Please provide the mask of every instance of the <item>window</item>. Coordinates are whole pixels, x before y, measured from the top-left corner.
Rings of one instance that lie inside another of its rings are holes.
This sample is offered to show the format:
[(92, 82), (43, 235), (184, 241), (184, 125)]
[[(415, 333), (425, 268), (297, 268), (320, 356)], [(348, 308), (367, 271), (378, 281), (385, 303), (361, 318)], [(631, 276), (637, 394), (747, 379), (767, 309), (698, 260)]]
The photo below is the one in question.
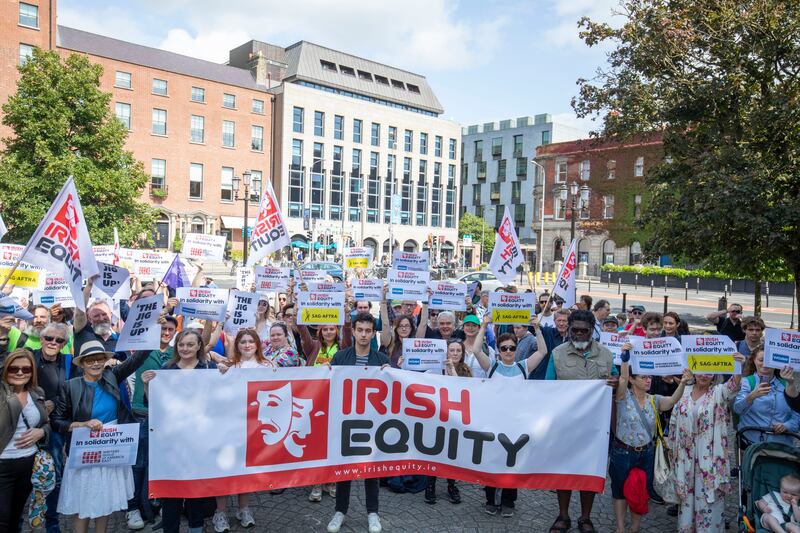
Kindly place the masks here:
[(363, 123), (361, 119), (353, 119), (353, 143), (362, 143), (362, 125)]
[(27, 64), (28, 59), (32, 57), (34, 48), (32, 45), (24, 44), (21, 43), (19, 46), (19, 56), (18, 61), (20, 66)]
[(404, 158), (404, 169), (400, 189), (401, 202), (400, 225), (411, 225), (412, 195), (411, 164), (411, 158)]
[(258, 170), (251, 170), (250, 202), (253, 203), (259, 203), (260, 201), (263, 183), (262, 172)]
[(425, 155), (427, 155), (428, 151), (428, 134), (426, 133), (422, 133), (421, 131), (420, 136), (420, 154)]
[(352, 68), (347, 66), (339, 65), (339, 71), (343, 74), (355, 77), (355, 70)]
[(203, 164), (191, 163), (190, 168), (190, 176), (189, 199), (202, 199), (203, 195)]
[(515, 226), (520, 227), (525, 226), (526, 212), (526, 204), (517, 204), (514, 208), (514, 220)]
[(360, 149), (352, 149), (352, 161), (349, 194), (349, 221), (353, 222), (357, 222), (361, 220), (362, 212), (362, 204), (364, 191), (363, 188), (363, 177), (361, 174), (361, 156), (362, 154)]
[[(578, 201), (579, 215), (581, 219), (590, 219), (590, 214), (591, 192), (588, 190), (584, 191), (581, 191), (581, 197)], [(583, 197), (585, 193), (585, 200)]]
[(412, 130), (405, 130), (404, 135), (404, 152), (413, 152), (413, 134)]
[(221, 174), (221, 195), (220, 197), (221, 201), (232, 202), (233, 200), (233, 183), (234, 169), (231, 167), (222, 167)]
[(392, 79), (391, 82), (392, 87), (399, 89), (405, 89), (405, 86), (403, 82), (396, 80)]
[(316, 111), (314, 113), (314, 136), (324, 136), (324, 119), (325, 115), (324, 112)]
[(335, 64), (331, 62), (323, 60), (320, 60), (320, 62), (322, 69), (328, 71), (337, 72), (337, 68)]
[(498, 208), (496, 208), (495, 210), (494, 208), (495, 216), (495, 227), (499, 228), (501, 225), (504, 215), (504, 210), (502, 210)]
[(607, 163), (607, 171), (608, 169), (607, 179), (615, 179), (616, 175), (616, 161), (614, 160), (609, 160)]
[(541, 132), (541, 143), (542, 145), (546, 145), (551, 143), (551, 131), (549, 130), (545, 130)]
[(638, 220), (641, 216), (641, 212), (642, 196), (637, 194), (634, 198), (634, 218)]
[(423, 160), (419, 160), (419, 168), (416, 195), (416, 226), (426, 226), (427, 224), (427, 161)]
[(191, 142), (196, 143), (204, 143), (204, 116), (192, 115), (190, 122), (190, 136)]
[(157, 109), (154, 108), (152, 111), (152, 133), (158, 135), (167, 135), (167, 110)]
[(205, 233), (205, 223), (202, 217), (193, 217), (191, 221), (190, 228), (191, 233), (198, 233), (202, 234)]
[(166, 80), (158, 79), (152, 79), (152, 90), (153, 94), (161, 95), (166, 97), (168, 94), (168, 83)]
[(235, 146), (235, 122), (231, 121), (222, 121), (222, 146), (232, 148)]
[(612, 219), (614, 216), (614, 195), (603, 195), (603, 219)]
[(131, 73), (120, 71), (116, 71), (115, 76), (115, 87), (129, 89), (132, 87), (132, 82)]
[[(446, 188), (445, 207), (445, 228), (455, 228), (455, 188), (453, 183)], [(454, 167), (452, 164), (451, 167), (454, 173), (455, 171)]]
[(634, 168), (634, 177), (643, 177), (644, 173), (644, 157), (636, 157)]
[(562, 183), (566, 182), (567, 176), (568, 165), (567, 161), (560, 160), (556, 162), (555, 182)]
[(251, 108), (251, 112), (257, 114), (264, 114), (264, 101), (259, 99), (253, 99), (252, 102)]
[(21, 2), (19, 4), (19, 23), (20, 25), (38, 28), (38, 6)]
[(389, 155), (387, 158), (387, 173), (384, 182), (384, 197), (383, 195), (384, 215), (383, 220), (385, 224), (400, 222), (397, 220), (391, 220), (392, 206), (392, 196), (395, 190), (394, 183), (394, 170), (395, 156)]
[(483, 157), (483, 140), (474, 140), (474, 161), (477, 162), (482, 161)]
[(304, 178), (305, 172), (302, 165), (303, 155), (303, 141), (298, 139), (293, 139), (292, 144), (292, 150), (291, 163), (289, 173), (289, 217), (302, 218), (304, 201)]
[(520, 177), (527, 177), (527, 168), (528, 162), (525, 157), (517, 157), (516, 160), (516, 175)]
[(492, 155), (495, 159), (501, 157), (502, 153), (502, 149), (503, 141), (502, 137), (492, 138)]
[(311, 198), (310, 205), (312, 218), (324, 218), (324, 190), (325, 186), (324, 161), (324, 144), (315, 142), (313, 146), (313, 157), (311, 171)]
[(332, 220), (343, 220), (344, 192), (343, 150), (343, 146), (333, 146), (333, 165), (330, 178), (330, 195), (329, 218)]
[(514, 135), (513, 138), (513, 157), (522, 157), (523, 147), (523, 135)]
[(160, 159), (151, 159), (151, 188), (156, 189), (165, 189), (166, 169), (166, 160)]
[(522, 181), (515, 181), (510, 185), (512, 185), (511, 192), (511, 203), (520, 203), (521, 199), (521, 189)]
[(222, 104), (224, 108), (232, 109), (236, 109), (236, 96), (232, 94), (228, 93), (223, 93), (223, 102)]
[(397, 128), (393, 126), (389, 126), (388, 131), (388, 145), (389, 149), (396, 149), (397, 143)]
[(390, 85), (388, 78), (378, 75), (373, 76), (375, 77), (376, 82), (377, 82), (384, 85)]
[(297, 107), (293, 107), (293, 124), (292, 128), (294, 133), (303, 133), (304, 110), (303, 108)]
[(191, 101), (201, 103), (205, 103), (205, 89), (200, 87), (193, 86), (191, 89)]
[(497, 175), (498, 181), (505, 181), (506, 177), (507, 159), (501, 159), (497, 161)]
[(334, 115), (334, 139), (339, 140), (343, 140), (344, 117), (340, 115)]
[(264, 128), (261, 126), (252, 125), (251, 128), (251, 149), (259, 152), (263, 151), (263, 136)]
[(442, 157), (442, 143), (443, 141), (441, 136), (435, 136), (434, 152), (434, 156), (437, 157)]
[(420, 94), (420, 90), (418, 86), (411, 84), (406, 84), (407, 89), (411, 92), (418, 94)]
[(370, 160), (369, 173), (367, 187), (367, 222), (374, 223), (378, 222), (380, 178), (378, 174), (379, 162), (379, 154), (376, 152), (370, 152)]
[(368, 72), (364, 71), (358, 70), (358, 78), (364, 80), (372, 82), (373, 81), (372, 74)]
[(450, 138), (449, 141), (448, 158), (452, 160), (456, 159), (456, 151), (457, 143), (456, 139), (455, 139)]
[(477, 179), (480, 180), (485, 180), (486, 178), (486, 170), (487, 166), (486, 161), (479, 161), (477, 167)]
[(588, 181), (590, 177), (590, 160), (583, 160), (580, 164), (580, 179), (584, 181)]
[(115, 113), (118, 120), (123, 124), (126, 129), (130, 131), (131, 127), (131, 105), (126, 103), (116, 102), (115, 105)]
[(371, 145), (376, 147), (380, 146), (380, 124), (372, 122), (371, 127)]
[(441, 227), (441, 187), (435, 184), (431, 191), (431, 195), (432, 199), (431, 204), (431, 226), (436, 227)]
[(462, 163), (461, 168), (461, 183), (464, 184), (467, 182), (469, 172), (469, 168), (468, 163)]
[(501, 183), (497, 182), (492, 182), (490, 185), (490, 200), (493, 202), (499, 202), (500, 198), (501, 190)]
[(554, 219), (558, 220), (562, 220), (565, 218), (566, 210), (566, 201), (561, 199), (558, 189), (557, 191), (556, 189), (554, 197), (554, 208), (553, 206)]

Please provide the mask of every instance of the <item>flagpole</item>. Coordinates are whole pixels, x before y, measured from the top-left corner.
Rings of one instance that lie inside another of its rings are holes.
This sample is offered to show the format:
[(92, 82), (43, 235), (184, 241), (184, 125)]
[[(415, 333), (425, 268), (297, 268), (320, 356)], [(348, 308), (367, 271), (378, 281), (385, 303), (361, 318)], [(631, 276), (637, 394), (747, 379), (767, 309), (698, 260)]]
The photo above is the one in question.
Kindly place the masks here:
[(14, 264), (0, 286), (0, 292), (4, 289), (14, 273), (20, 264), (22, 260), (22, 255), (21, 255)]

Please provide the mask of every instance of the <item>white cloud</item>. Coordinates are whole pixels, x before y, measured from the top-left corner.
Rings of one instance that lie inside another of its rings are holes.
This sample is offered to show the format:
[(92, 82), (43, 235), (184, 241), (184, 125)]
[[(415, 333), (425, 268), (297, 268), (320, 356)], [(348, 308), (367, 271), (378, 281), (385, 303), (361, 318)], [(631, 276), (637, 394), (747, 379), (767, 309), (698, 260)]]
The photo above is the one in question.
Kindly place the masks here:
[(153, 37), (144, 30), (141, 25), (143, 21), (141, 19), (137, 20), (127, 9), (112, 5), (107, 5), (99, 9), (87, 10), (65, 4), (58, 6), (57, 16), (59, 25), (61, 25), (140, 44), (153, 45)]
[(165, 39), (158, 44), (158, 48), (219, 63), (227, 62), (229, 55), (229, 50), (248, 41), (250, 37), (244, 30), (219, 30), (201, 33), (193, 36), (183, 29), (177, 28), (169, 30)]
[(578, 35), (579, 29), (577, 24), (580, 18), (587, 16), (595, 22), (601, 22), (612, 23), (615, 18), (615, 10), (618, 11), (620, 0), (550, 0), (556, 19), (552, 28), (545, 33), (548, 41), (560, 47), (576, 47), (585, 49), (585, 45)]
[(581, 133), (580, 137), (588, 137), (590, 132), (600, 130), (603, 124), (596, 120), (592, 120), (591, 118), (578, 118), (574, 112), (566, 112), (552, 115), (552, 121), (557, 124), (569, 127), (574, 129)]

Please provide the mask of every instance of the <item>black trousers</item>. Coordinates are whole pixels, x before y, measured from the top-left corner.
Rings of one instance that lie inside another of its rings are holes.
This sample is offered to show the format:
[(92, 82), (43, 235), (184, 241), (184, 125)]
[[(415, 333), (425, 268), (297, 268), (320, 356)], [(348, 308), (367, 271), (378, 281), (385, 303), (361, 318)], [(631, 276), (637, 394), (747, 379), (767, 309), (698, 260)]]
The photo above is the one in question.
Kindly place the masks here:
[(185, 507), (189, 527), (203, 527), (204, 521), (204, 498), (189, 499), (171, 498), (161, 498), (162, 510), (163, 533), (179, 533), (180, 529), (181, 514), (182, 506)]
[(15, 533), (19, 531), (20, 519), (28, 498), (32, 490), (31, 475), (34, 462), (34, 454), (28, 457), (13, 459), (0, 459), (0, 532), (6, 532)]
[[(379, 480), (376, 478), (364, 479), (366, 495), (366, 509), (368, 513), (378, 513), (379, 491)], [(351, 481), (336, 482), (337, 489), (335, 510), (344, 514), (348, 512), (351, 488)]]
[(504, 506), (514, 508), (517, 497), (517, 488), (503, 488), (503, 489), (486, 486), (484, 488), (486, 495), (487, 502), (499, 506)]
[[(438, 478), (435, 476), (427, 476), (427, 483), (428, 487), (434, 487), (435, 489), (436, 482)], [(448, 487), (453, 486), (455, 486), (455, 480), (451, 479), (447, 479), (447, 483)]]

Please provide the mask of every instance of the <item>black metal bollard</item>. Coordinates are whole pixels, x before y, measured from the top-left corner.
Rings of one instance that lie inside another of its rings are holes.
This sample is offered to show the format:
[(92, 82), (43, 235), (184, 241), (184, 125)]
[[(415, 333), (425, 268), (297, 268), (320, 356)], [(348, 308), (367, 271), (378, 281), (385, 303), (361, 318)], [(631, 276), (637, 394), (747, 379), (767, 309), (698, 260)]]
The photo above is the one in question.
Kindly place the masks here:
[(618, 277), (618, 294), (622, 293), (621, 292), (621, 277)]
[(638, 274), (635, 274), (635, 291), (638, 290)]
[(667, 313), (668, 311), (668, 301), (669, 295), (664, 295), (664, 300), (663, 313)]
[(627, 306), (627, 293), (622, 293), (622, 312), (626, 312)]
[(654, 280), (651, 279), (650, 288), (650, 295), (651, 299), (653, 297), (654, 287)]
[(767, 280), (766, 285), (766, 307), (769, 307), (769, 297), (770, 291), (769, 287), (769, 283)]
[(689, 281), (685, 282), (685, 300), (689, 301), (688, 300), (688, 289), (689, 283), (687, 282)]

